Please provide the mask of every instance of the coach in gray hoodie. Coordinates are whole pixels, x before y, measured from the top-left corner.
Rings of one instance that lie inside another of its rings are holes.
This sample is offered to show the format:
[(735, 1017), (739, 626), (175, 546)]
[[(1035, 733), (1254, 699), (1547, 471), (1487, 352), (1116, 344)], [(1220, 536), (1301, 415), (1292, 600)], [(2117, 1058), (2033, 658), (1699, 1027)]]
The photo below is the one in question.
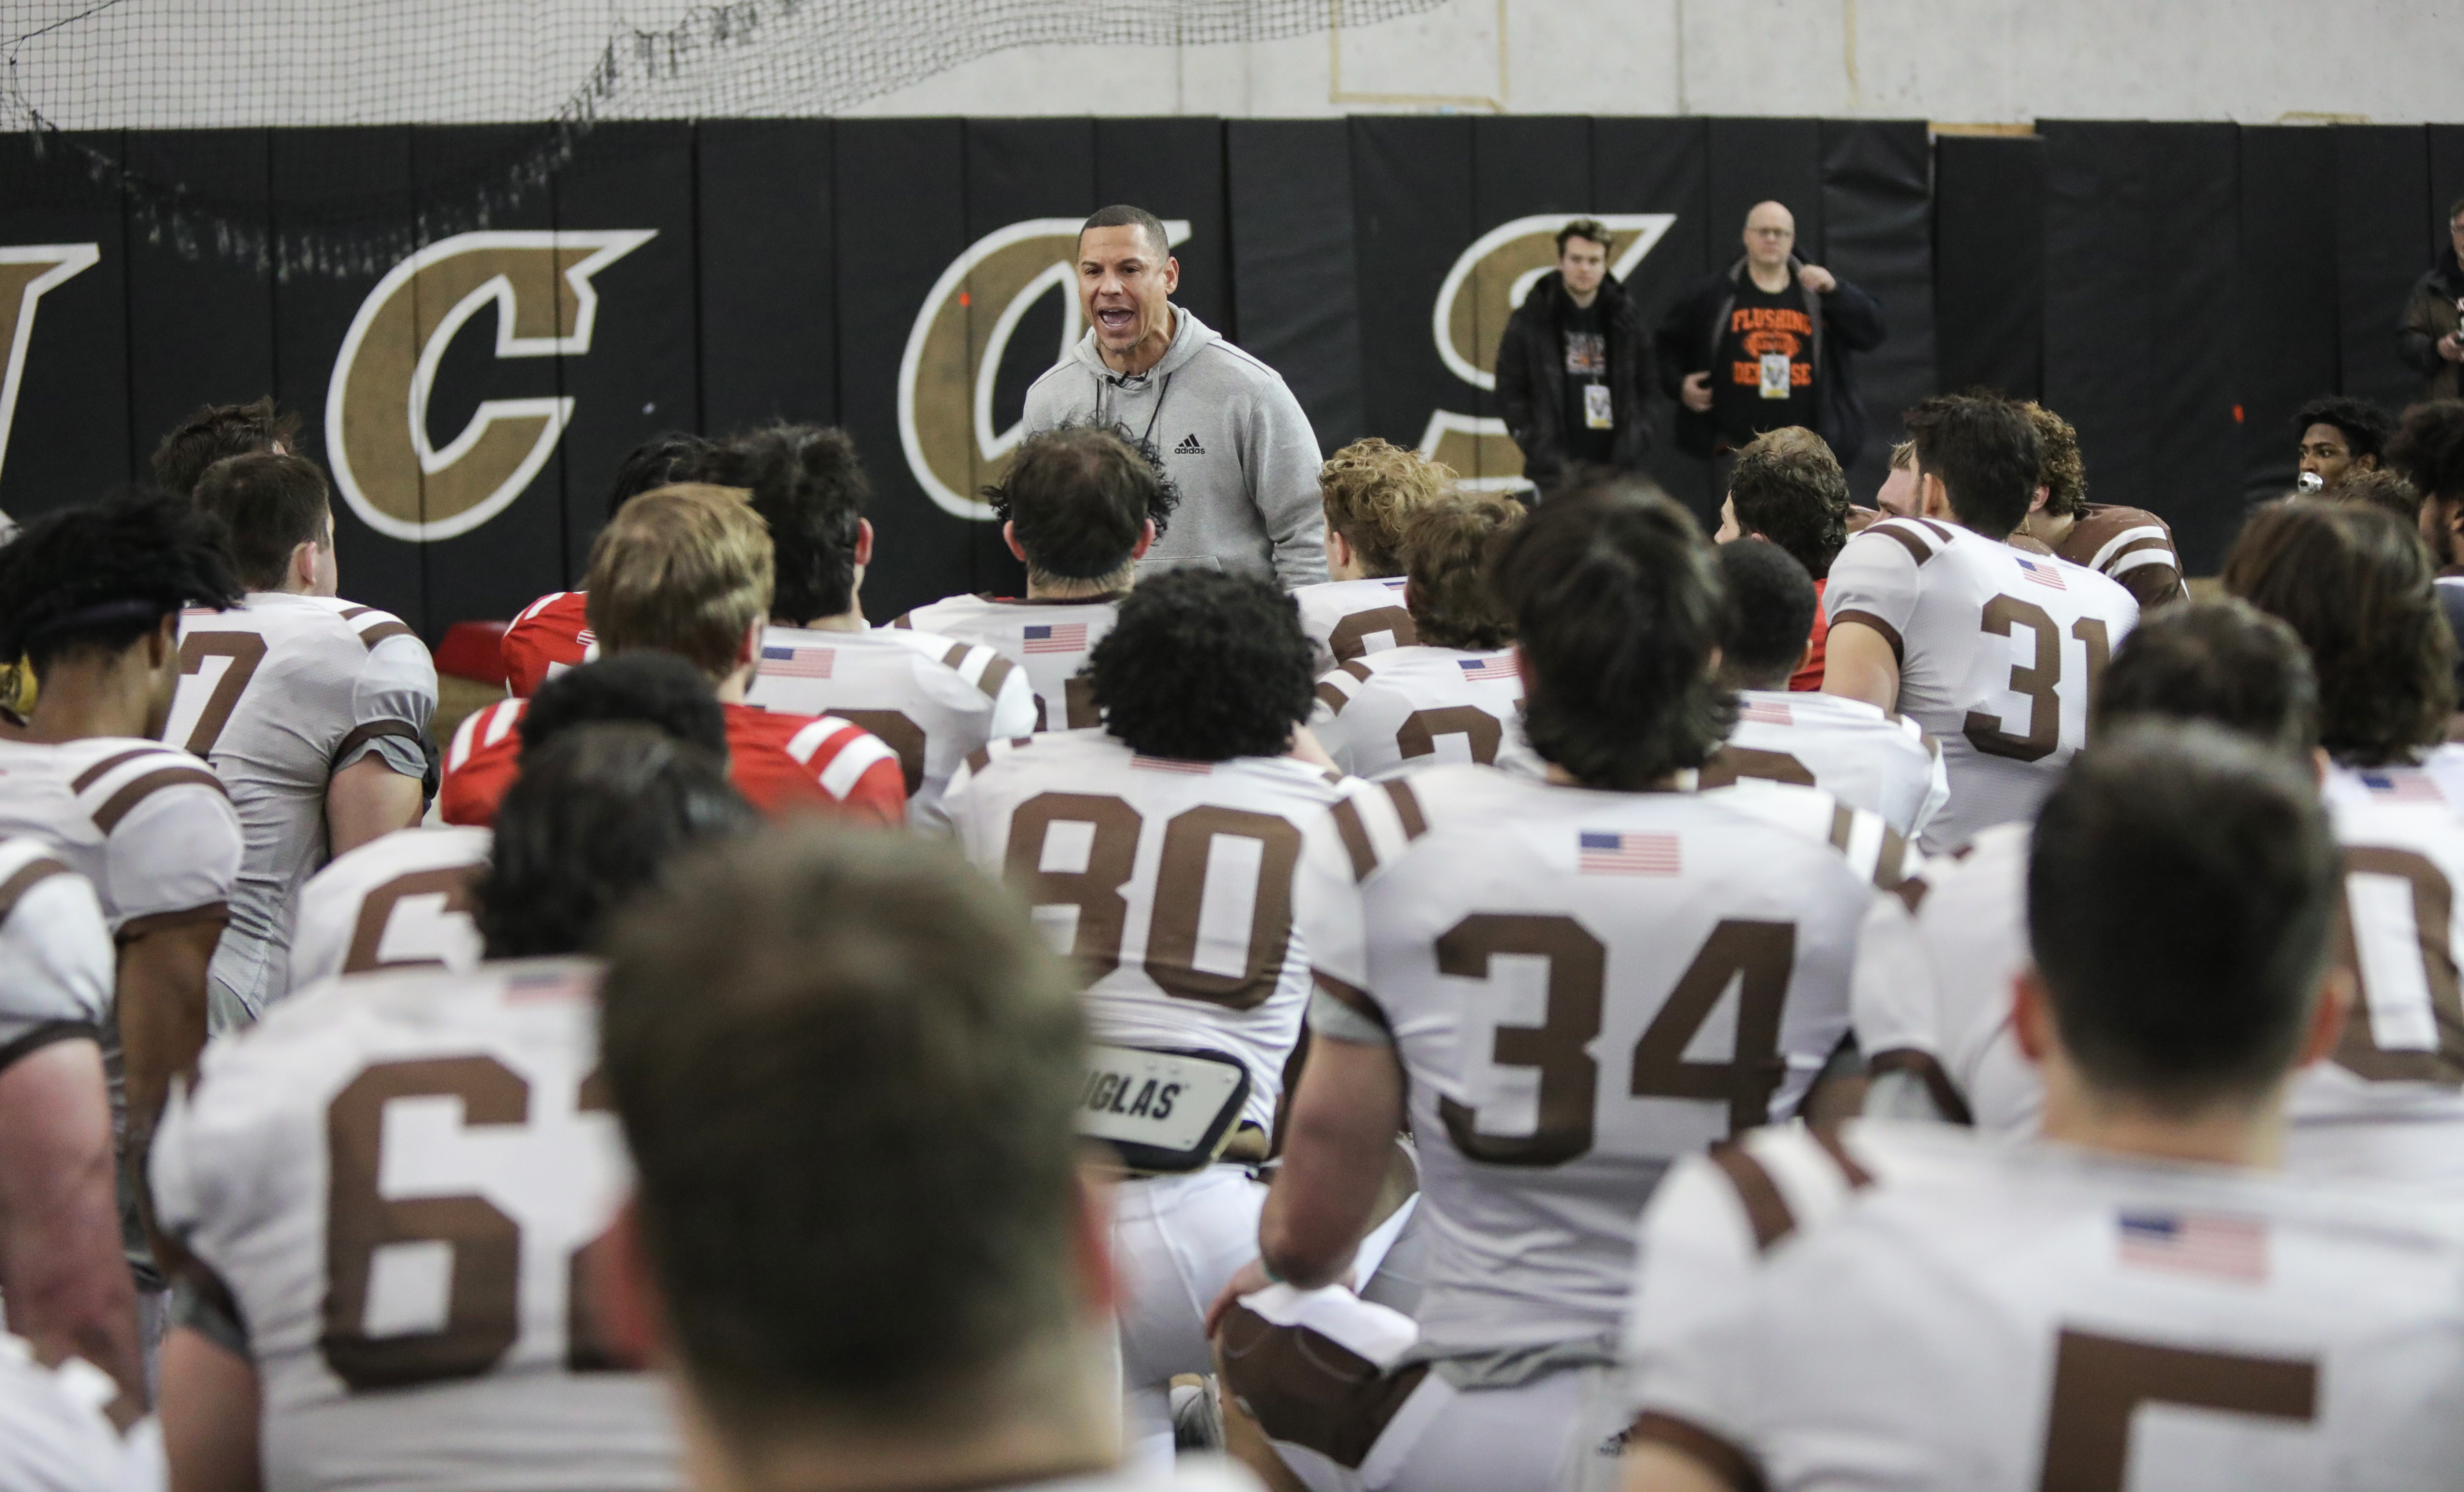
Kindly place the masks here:
[(1089, 216), (1079, 237), (1078, 289), (1088, 331), (1068, 356), (1040, 378), (1026, 395), (1023, 423), (1031, 434), (1072, 420), (1116, 423), (1153, 446), (1183, 495), (1170, 526), (1142, 561), (1147, 567), (1194, 564), (1271, 578), (1287, 589), (1327, 580), (1318, 447), (1308, 418), (1279, 374), (1169, 301), (1179, 275), (1162, 222), (1142, 208), (1115, 205)]

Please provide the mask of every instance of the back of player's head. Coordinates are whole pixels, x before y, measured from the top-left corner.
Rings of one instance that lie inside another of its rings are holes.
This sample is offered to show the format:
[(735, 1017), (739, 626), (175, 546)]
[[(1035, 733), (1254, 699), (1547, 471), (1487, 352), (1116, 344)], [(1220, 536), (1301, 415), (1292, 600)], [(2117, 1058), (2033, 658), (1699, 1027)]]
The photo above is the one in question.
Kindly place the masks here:
[(1144, 756), (1198, 760), (1221, 760), (1243, 756), (1280, 756), (1287, 749), (1293, 729), (1309, 717), (1314, 698), (1310, 650), (1290, 597), (1261, 579), (1188, 566), (1141, 581), (1120, 604), (1116, 625), (1089, 655), (1092, 694), (1109, 733)]
[(2441, 740), (2455, 701), (2453, 639), (2436, 599), (2431, 560), (2416, 532), (2378, 506), (2299, 497), (2267, 504), (2255, 513), (2225, 561), (2224, 590), (2290, 624), (2309, 652), (2321, 693), (2320, 741), (2340, 760), (2365, 766), (2400, 761)]
[(2075, 428), (2059, 414), (2033, 401), (2020, 404), (2037, 435), (2041, 453), (2036, 484), (2047, 489), (2046, 512), (2053, 516), (2083, 516), (2088, 497), (2084, 467)]
[(2326, 425), (2343, 434), (2351, 459), (2382, 456), (2397, 423), (2377, 404), (2346, 395), (2325, 395), (2308, 401), (2295, 416), (2294, 428), (2298, 437), (2314, 426)]
[(271, 395), (247, 405), (203, 406), (164, 437), (149, 460), (155, 484), (166, 493), (183, 497), (191, 495), (204, 472), (216, 462), (233, 455), (269, 450), (299, 451), (300, 415), (278, 409)]
[(2227, 598), (2172, 604), (2150, 614), (2124, 638), (2099, 683), (2091, 711), (2095, 739), (2156, 720), (2205, 721), (2273, 748), (2295, 759), (2307, 759), (2318, 739), (2318, 687), (2307, 652), (2289, 625), (2238, 600)]
[(2340, 893), (2341, 857), (2308, 773), (2284, 754), (2205, 724), (2146, 724), (2116, 734), (2077, 757), (2041, 809), (2032, 844), (2027, 904), (2033, 946), (2063, 1047), (2092, 1088), (2176, 1114), (2264, 1096), (2295, 1059), (2325, 964), (2332, 915)]
[(815, 1420), (908, 1433), (1017, 1414), (1054, 1380), (1074, 1378), (1081, 1310), (1071, 1282), (1082, 1029), (1073, 977), (1047, 951), (1020, 904), (946, 847), (914, 839), (808, 826), (781, 827), (695, 857), (613, 930), (602, 1028), (605, 1066), (637, 1171), (640, 1223), (669, 1337), (693, 1395), (740, 1455)]
[(1717, 561), (1690, 515), (1648, 483), (1628, 477), (1581, 480), (1551, 497), (1503, 540), (1492, 580), (1514, 617), (1526, 681), (1525, 724), (1533, 749), (1588, 786), (1627, 790), (1644, 789), (1678, 770), (1703, 766), (1733, 723), (1733, 699), (1713, 678), (1709, 658), (1727, 633), (1729, 608)]
[(851, 440), (841, 429), (776, 424), (733, 436), (690, 469), (693, 480), (749, 491), (752, 509), (767, 525), (776, 568), (772, 616), (793, 625), (846, 613), (853, 604), (859, 525), (872, 492)]
[(1760, 535), (1788, 552), (1812, 575), (1824, 577), (1846, 538), (1846, 517), (1850, 502), (1846, 477), (1830, 447), (1810, 429), (1789, 427), (1761, 435), (1739, 451), (1729, 477), (1729, 495), (1738, 524), (1745, 533)]
[(564, 671), (541, 685), (521, 715), (518, 728), (524, 761), (566, 732), (583, 725), (617, 722), (640, 723), (704, 751), (722, 763), (729, 757), (725, 715), (707, 676), (681, 657), (662, 651), (641, 650), (603, 659)]
[(1457, 476), (1451, 469), (1376, 437), (1366, 437), (1340, 450), (1323, 463), (1319, 473), (1326, 524), (1353, 549), (1361, 574), (1368, 579), (1403, 575), (1407, 560), (1404, 536), (1415, 513), (1451, 492)]
[(1513, 619), (1493, 590), (1488, 577), (1488, 562), (1503, 536), (1525, 516), (1524, 505), (1503, 494), (1462, 493), (1441, 498), (1416, 513), (1406, 532), (1409, 609), (1420, 644), (1465, 649), (1504, 648), (1513, 638)]
[(691, 471), (713, 450), (713, 443), (697, 434), (667, 430), (653, 436), (629, 451), (620, 462), (611, 484), (607, 512), (612, 515), (635, 495), (691, 478)]
[(50, 512), (29, 522), (0, 551), (0, 658), (31, 657), (38, 677), (55, 658), (80, 652), (117, 653), (156, 629), (164, 618), (192, 604), (219, 609), (238, 603), (243, 592), (222, 551), (218, 527), (186, 499), (165, 495), (127, 495)]
[(2018, 406), (1998, 398), (1977, 395), (1943, 395), (1925, 400), (1908, 410), (1904, 418), (1914, 443), (1917, 472), (1942, 481), (1952, 515), (1964, 526), (1999, 540), (2027, 517), (2042, 467), (2042, 444), (2030, 416)]
[(2406, 410), (2400, 428), (2386, 448), (2387, 464), (2403, 473), (2425, 497), (2442, 500), (2464, 500), (2464, 401), (2449, 399), (2419, 404)]
[(774, 581), (772, 551), (766, 525), (738, 490), (701, 484), (677, 484), (638, 496), (612, 516), (592, 546), (587, 572), (586, 620), (608, 654), (651, 647), (683, 656), (715, 681), (734, 672), (747, 630), (769, 617)]
[(574, 727), (522, 757), (520, 773), (496, 810), (490, 865), (476, 891), (476, 921), (491, 958), (570, 954), (595, 949), (609, 912), (658, 878), (666, 862), (681, 848), (707, 837), (742, 831), (756, 821), (752, 810), (727, 779), (723, 760), (644, 723), (601, 722)]
[(297, 546), (304, 543), (329, 548), (334, 538), (329, 489), (323, 472), (313, 462), (300, 456), (264, 451), (228, 457), (208, 469), (196, 484), (194, 502), (223, 525), (227, 551), (238, 580), (252, 590), (270, 591), (282, 588)]
[(2369, 504), (2383, 509), (2418, 532), (2422, 498), (2419, 491), (2402, 474), (2386, 467), (2351, 472), (2334, 487), (2322, 494), (2341, 501)]
[(1019, 445), (1000, 480), (983, 488), (980, 496), (1012, 529), (1032, 580), (1087, 581), (1125, 577), (1147, 521), (1160, 536), (1181, 496), (1154, 449), (1121, 427), (1107, 423), (1071, 423), (1029, 436)]
[(1803, 658), (1819, 603), (1812, 577), (1795, 558), (1775, 544), (1757, 538), (1745, 538), (1718, 547), (1717, 558), (1730, 603), (1731, 622), (1724, 640), (1721, 678), (1732, 688), (1782, 690)]

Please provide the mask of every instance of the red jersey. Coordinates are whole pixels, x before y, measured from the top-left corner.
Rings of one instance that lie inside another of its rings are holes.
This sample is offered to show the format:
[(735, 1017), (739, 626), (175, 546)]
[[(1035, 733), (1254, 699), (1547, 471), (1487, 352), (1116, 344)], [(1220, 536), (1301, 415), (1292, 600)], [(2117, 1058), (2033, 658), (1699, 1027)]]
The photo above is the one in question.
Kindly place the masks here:
[(1803, 666), (1793, 673), (1787, 689), (1797, 691), (1818, 691), (1822, 686), (1825, 668), (1828, 621), (1820, 602), (1828, 579), (1815, 581), (1817, 602), (1810, 636), (1811, 650)]
[[(731, 780), (759, 810), (775, 818), (799, 810), (841, 812), (903, 827), (906, 818), (903, 771), (896, 754), (877, 737), (846, 720), (772, 713), (742, 704), (724, 704)], [(439, 814), (450, 824), (490, 826), (498, 803), (518, 774), (519, 734), (516, 728), (528, 700), (513, 698), (473, 713), (455, 733), (445, 759)]]
[(549, 678), (596, 657), (596, 643), (586, 618), (586, 592), (569, 591), (546, 594), (523, 609), (508, 626), (500, 644), (510, 695), (526, 700)]

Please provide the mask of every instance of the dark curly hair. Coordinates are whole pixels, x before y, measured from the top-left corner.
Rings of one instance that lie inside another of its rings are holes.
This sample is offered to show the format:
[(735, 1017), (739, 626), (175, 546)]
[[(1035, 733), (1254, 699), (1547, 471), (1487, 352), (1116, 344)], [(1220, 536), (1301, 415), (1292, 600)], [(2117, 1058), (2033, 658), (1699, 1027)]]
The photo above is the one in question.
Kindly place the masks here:
[(681, 656), (652, 648), (639, 648), (577, 667), (543, 683), (521, 714), (518, 729), (524, 761), (567, 731), (593, 723), (627, 722), (648, 725), (675, 739), (698, 747), (724, 764), (729, 757), (724, 712), (706, 674)]
[(239, 603), (243, 592), (222, 550), (220, 526), (183, 496), (131, 494), (55, 511), (33, 520), (0, 550), (0, 658), (30, 657), (38, 679), (57, 656), (85, 651), (119, 653), (157, 627), (163, 619), (191, 605), (222, 610)]
[(2443, 739), (2455, 700), (2453, 639), (2435, 597), (2431, 558), (2414, 531), (2376, 505), (2295, 497), (2264, 505), (2254, 514), (2227, 559), (2222, 577), (2225, 591), (2289, 624), (2309, 651), (2321, 696), (2320, 742), (2340, 761), (2367, 767), (2404, 761)]
[(2037, 484), (2047, 489), (2046, 512), (2053, 516), (2082, 517), (2087, 506), (2087, 488), (2083, 463), (2075, 428), (2059, 414), (2032, 401), (2021, 405), (2037, 434), (2041, 450)]
[(202, 406), (164, 438), (149, 460), (155, 485), (179, 498), (192, 495), (201, 477), (215, 463), (231, 456), (277, 450), (294, 454), (301, 453), (301, 417), (295, 411), (281, 410), (270, 394), (246, 405)]
[(1086, 581), (1120, 576), (1131, 563), (1145, 522), (1151, 521), (1160, 538), (1182, 496), (1154, 446), (1117, 424), (1092, 420), (1068, 422), (1023, 440), (999, 480), (982, 488), (979, 494), (1000, 520), (1013, 525), (1032, 579)]
[(1111, 734), (1144, 756), (1211, 761), (1248, 756), (1280, 756), (1287, 749), (1293, 728), (1308, 718), (1314, 701), (1311, 653), (1291, 598), (1264, 580), (1188, 566), (1143, 581), (1120, 603), (1117, 624), (1089, 655), (1093, 698)]
[(1804, 655), (1819, 603), (1811, 576), (1792, 554), (1767, 539), (1747, 538), (1717, 547), (1720, 569), (1730, 599), (1732, 621), (1724, 642), (1721, 676), (1734, 688), (1784, 690)]
[(1730, 474), (1729, 495), (1739, 526), (1747, 533), (1761, 536), (1787, 552), (1814, 577), (1824, 578), (1845, 541), (1850, 494), (1844, 472), (1827, 444), (1811, 430), (1793, 426), (1763, 434), (1740, 450)]
[(2351, 457), (2357, 460), (2365, 456), (2382, 456), (2396, 428), (2395, 421), (2380, 406), (2367, 401), (2342, 395), (2323, 395), (2307, 402), (2296, 414), (2292, 423), (2298, 438), (2315, 425), (2327, 425), (2343, 435)]
[(490, 959), (561, 954), (593, 950), (610, 910), (657, 880), (668, 859), (697, 841), (748, 830), (759, 817), (727, 779), (724, 765), (707, 753), (647, 724), (602, 722), (577, 726), (523, 756), (521, 772), (496, 810), (490, 864), (475, 891), (477, 924)]
[(687, 478), (681, 474), (700, 464), (715, 450), (714, 443), (699, 435), (677, 431), (667, 431), (654, 435), (628, 452), (620, 462), (612, 481), (607, 507), (611, 516), (634, 496)]
[(2400, 472), (2426, 497), (2444, 501), (2464, 500), (2464, 401), (2444, 400), (2416, 405), (2407, 410), (2400, 428), (2385, 449), (2386, 464)]
[(1524, 707), (1527, 735), (1537, 753), (1589, 786), (1628, 791), (1647, 788), (1677, 771), (1703, 766), (1734, 725), (1734, 697), (1715, 681), (1709, 661), (1730, 626), (1730, 607), (1717, 560), (1689, 514), (1652, 485), (1632, 477), (1595, 476), (1562, 490), (1507, 537), (1494, 564), (1493, 584), (1514, 614), (1529, 691)]
[(1504, 535), (1526, 516), (1522, 503), (1503, 494), (1462, 493), (1440, 499), (1414, 515), (1405, 532), (1409, 609), (1420, 644), (1478, 651), (1503, 648), (1513, 640), (1513, 619), (1496, 596), (1488, 581), (1488, 560)]
[(774, 620), (793, 627), (847, 612), (854, 603), (856, 551), (861, 517), (872, 493), (851, 439), (841, 429), (781, 423), (737, 434), (679, 471), (677, 479), (749, 490), (753, 511), (767, 523), (777, 571), (771, 611)]

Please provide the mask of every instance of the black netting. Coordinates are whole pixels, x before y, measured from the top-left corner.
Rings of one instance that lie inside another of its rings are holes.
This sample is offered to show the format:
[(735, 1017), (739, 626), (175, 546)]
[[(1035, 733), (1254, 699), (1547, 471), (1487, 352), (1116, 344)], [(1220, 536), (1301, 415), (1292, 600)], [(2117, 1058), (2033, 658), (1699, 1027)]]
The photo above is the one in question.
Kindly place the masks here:
[[(182, 252), (253, 261), (272, 273), (363, 273), (437, 235), (484, 226), (542, 190), (582, 133), (605, 120), (829, 116), (998, 51), (1042, 45), (1179, 46), (1267, 41), (1424, 12), (1443, 0), (746, 0), (700, 5), (580, 0), (11, 0), (0, 14), (0, 128), (33, 132), (43, 148), (129, 193), (139, 231)], [(356, 193), (350, 181), (322, 182), (288, 197), (278, 223), (258, 200), (234, 200), (208, 184), (165, 178), (127, 159), (109, 131), (405, 124), (490, 123), (516, 125), (484, 151), (459, 152), (448, 174), (424, 177), (415, 212), (394, 195)], [(1089, 113), (1104, 113), (1100, 80), (1089, 80)]]

